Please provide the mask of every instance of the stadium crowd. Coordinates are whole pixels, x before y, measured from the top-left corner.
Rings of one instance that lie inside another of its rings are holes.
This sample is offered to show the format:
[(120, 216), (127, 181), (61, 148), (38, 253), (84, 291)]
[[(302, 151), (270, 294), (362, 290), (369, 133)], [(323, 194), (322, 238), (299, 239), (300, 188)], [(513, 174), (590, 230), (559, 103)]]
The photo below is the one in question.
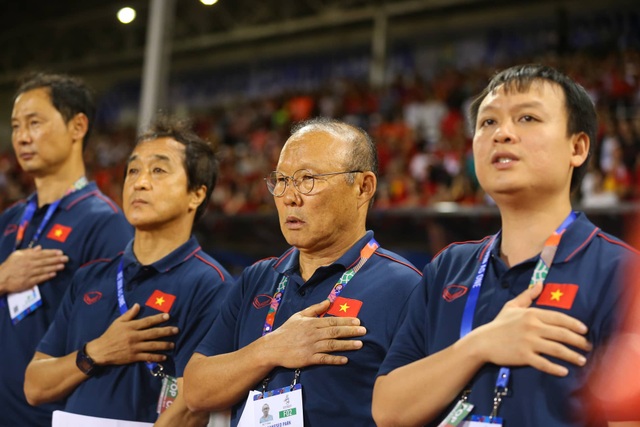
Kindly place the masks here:
[[(274, 167), (279, 153), (293, 123), (319, 115), (336, 118), (360, 126), (373, 136), (377, 145), (380, 162), (380, 178), (374, 209), (428, 207), (440, 202), (453, 202), (466, 205), (493, 204), (478, 187), (471, 154), (471, 130), (467, 123), (467, 106), (495, 71), (509, 64), (498, 64), (494, 67), (478, 67), (467, 69), (443, 68), (432, 78), (426, 79), (418, 72), (398, 77), (383, 87), (375, 88), (363, 81), (352, 79), (332, 79), (314, 90), (304, 91), (285, 90), (278, 94), (260, 98), (242, 99), (202, 111), (190, 111), (197, 133), (217, 145), (221, 164), (220, 178), (210, 201), (210, 208), (228, 215), (270, 211), (275, 209), (263, 179)], [(563, 56), (549, 54), (529, 60), (545, 63), (566, 72), (586, 88), (597, 107), (600, 127), (593, 151), (594, 161), (575, 199), (585, 207), (614, 206), (623, 201), (634, 201), (640, 198), (640, 121), (640, 51), (630, 49), (609, 53), (605, 56), (574, 54)], [(114, 200), (120, 202), (125, 157), (132, 147), (136, 130), (131, 126), (97, 128), (84, 155), (90, 178), (95, 179), (102, 191)], [(9, 148), (0, 155), (0, 205), (3, 209), (32, 192), (32, 181), (23, 175), (12, 152)]]

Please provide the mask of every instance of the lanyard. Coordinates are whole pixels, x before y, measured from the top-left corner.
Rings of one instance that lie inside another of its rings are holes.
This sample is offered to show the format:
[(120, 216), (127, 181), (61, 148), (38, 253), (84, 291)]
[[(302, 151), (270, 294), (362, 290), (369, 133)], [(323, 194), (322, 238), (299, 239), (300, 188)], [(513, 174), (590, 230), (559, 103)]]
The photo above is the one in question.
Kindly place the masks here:
[[(29, 201), (21, 218), (16, 237), (14, 248), (14, 250), (17, 250), (23, 242), (25, 231), (33, 217), (37, 207), (36, 197), (34, 197)], [(49, 205), (49, 206), (42, 221), (38, 227), (27, 248), (32, 248), (37, 242), (61, 202), (62, 198), (60, 198)], [(83, 176), (75, 182), (71, 188), (65, 192), (65, 196), (75, 191), (83, 188), (88, 183), (87, 178)]]
[[(37, 207), (37, 203), (34, 197), (28, 204), (21, 219), (19, 227), (17, 232), (14, 250), (18, 249), (22, 243), (25, 231), (29, 223), (32, 219)], [(28, 245), (28, 248), (32, 248), (37, 242), (60, 203), (62, 199), (59, 199), (50, 204), (43, 219), (37, 229), (33, 237)]]
[[(117, 273), (116, 280), (117, 294), (118, 304), (121, 315), (127, 312), (128, 308), (124, 296), (124, 288), (123, 265), (123, 259), (121, 258), (118, 268)], [(147, 367), (153, 376), (164, 377), (163, 368), (162, 366), (155, 362), (145, 362)]]
[[(333, 287), (327, 298), (332, 304), (354, 276), (367, 261), (379, 246), (373, 237), (363, 248), (360, 253), (360, 260), (354, 267), (344, 272), (337, 283)], [(272, 332), (276, 314), (283, 296), (285, 290), (289, 280), (288, 276), (284, 275), (280, 282), (272, 299), (270, 307), (266, 317), (262, 335)]]
[[(352, 268), (344, 272), (337, 283), (333, 287), (327, 298), (332, 304), (341, 293), (353, 277), (357, 273), (379, 247), (379, 245), (373, 237), (360, 251), (360, 258), (357, 264)], [(272, 299), (270, 307), (266, 317), (262, 335), (272, 332), (276, 314), (283, 296), (285, 290), (289, 280), (288, 276), (284, 275), (280, 282)], [(292, 388), (297, 384), (300, 374), (300, 370), (298, 367), (294, 372), (294, 378), (290, 388)], [(270, 378), (268, 377), (263, 380), (262, 385), (263, 397), (266, 393), (266, 388)]]
[[(543, 249), (537, 262), (530, 280), (529, 288), (538, 283), (544, 283), (555, 256), (560, 241), (563, 234), (567, 228), (577, 217), (576, 213), (572, 211), (562, 223), (545, 242)], [(479, 293), (486, 271), (490, 254), (501, 232), (498, 232), (491, 240), (483, 257), (472, 286), (464, 308), (460, 330), (460, 339), (470, 332), (472, 328), (473, 318), (479, 297)], [(497, 416), (497, 410), (503, 396), (507, 394), (507, 389), (510, 373), (510, 369), (506, 367), (501, 367), (496, 381), (494, 403), (492, 417)]]

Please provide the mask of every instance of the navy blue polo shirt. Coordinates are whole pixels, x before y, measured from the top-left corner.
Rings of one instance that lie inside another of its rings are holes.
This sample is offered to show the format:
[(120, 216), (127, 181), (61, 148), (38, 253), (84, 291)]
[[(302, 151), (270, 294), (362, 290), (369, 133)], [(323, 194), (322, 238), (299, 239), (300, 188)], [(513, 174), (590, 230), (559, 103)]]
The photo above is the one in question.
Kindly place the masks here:
[[(162, 259), (148, 266), (140, 265), (132, 251), (133, 240), (127, 246), (124, 253), (111, 260), (98, 261), (79, 269), (52, 325), (38, 346), (38, 351), (54, 357), (61, 357), (80, 349), (85, 343), (101, 336), (121, 314), (118, 304), (116, 279), (119, 263), (123, 258), (124, 295), (128, 308), (139, 302), (141, 309), (137, 319), (168, 311), (170, 319), (159, 326), (177, 326), (180, 333), (168, 339), (175, 343), (174, 349), (167, 352), (168, 359), (160, 365), (169, 376), (182, 377), (184, 369), (195, 348), (213, 322), (233, 281), (229, 273), (215, 260), (203, 252), (194, 236), (187, 242)], [(65, 411), (83, 415), (133, 421), (154, 422), (157, 418), (156, 408), (161, 389), (161, 380), (151, 374), (145, 363), (139, 362), (134, 364), (105, 366), (94, 376), (83, 382), (68, 396)]]
[[(580, 214), (564, 233), (545, 283), (545, 287), (563, 289), (562, 295), (557, 294), (552, 305), (540, 305), (542, 296), (533, 303), (533, 307), (559, 311), (580, 320), (590, 328), (587, 337), (598, 349), (612, 333), (620, 306), (622, 272), (620, 266), (633, 255), (634, 250), (616, 238), (603, 232), (592, 224), (584, 214)], [(379, 372), (383, 376), (395, 369), (447, 348), (459, 339), (460, 327), (468, 292), (476, 276), (484, 251), (488, 250), (490, 237), (480, 241), (450, 245), (425, 267), (423, 283), (417, 290), (406, 317)], [(553, 359), (569, 369), (569, 375), (561, 378), (547, 374), (530, 367), (511, 367), (510, 392), (503, 400), (498, 415), (504, 418), (505, 425), (523, 427), (543, 426), (548, 427), (585, 425), (585, 420), (579, 419), (581, 404), (577, 394), (594, 362), (587, 354), (588, 365), (584, 368)], [(473, 323), (474, 328), (492, 321), (506, 303), (527, 289), (539, 255), (510, 268), (500, 259), (498, 243), (493, 248), (482, 285)], [(499, 367), (494, 365), (486, 365), (473, 377), (469, 399), (475, 406), (473, 413), (479, 415), (490, 415), (492, 407), (494, 389)], [(436, 385), (425, 384), (425, 390)], [(436, 426), (439, 420), (428, 425)]]
[[(115, 256), (133, 236), (133, 230), (116, 204), (101, 193), (94, 182), (64, 197), (36, 244), (46, 249), (61, 249), (69, 258), (68, 264), (54, 278), (39, 285), (43, 305), (13, 326), (4, 295), (0, 298), (0, 341), (2, 345), (2, 354), (0, 366), (0, 399), (3, 409), (0, 419), (0, 427), (31, 426), (51, 426), (51, 411), (60, 408), (60, 404), (48, 404), (33, 408), (27, 403), (23, 392), (24, 372), (34, 353), (36, 346), (49, 326), (75, 271), (82, 265), (94, 259)], [(3, 263), (14, 250), (17, 229), (28, 201), (38, 196), (34, 194), (28, 200), (17, 203), (5, 211), (0, 217), (0, 259)], [(21, 248), (27, 247), (46, 213), (48, 205), (37, 210), (25, 232)], [(62, 230), (62, 234), (56, 235), (55, 230)]]
[[(305, 426), (352, 425), (375, 425), (371, 413), (372, 391), (376, 373), (405, 314), (410, 294), (419, 285), (421, 274), (408, 261), (389, 251), (379, 248), (341, 292), (340, 297), (361, 301), (362, 305), (357, 316), (368, 331), (362, 339), (364, 345), (360, 350), (340, 353), (350, 359), (346, 365), (336, 366), (317, 365), (303, 368), (299, 380), (302, 385)], [(327, 298), (344, 271), (354, 266), (360, 260), (360, 251), (374, 236), (371, 231), (331, 265), (319, 268), (306, 284), (299, 273), (299, 251), (292, 247), (280, 257), (261, 261), (244, 270), (216, 321), (196, 351), (206, 356), (229, 353), (244, 347), (260, 337), (272, 297), (283, 275), (289, 276), (289, 281), (275, 318), (274, 329), (280, 326), (294, 314)], [(270, 375), (269, 390), (292, 384), (294, 370), (277, 367)], [(232, 425), (236, 426), (247, 398), (243, 398), (232, 410)], [(254, 389), (260, 389), (260, 384), (256, 384)]]

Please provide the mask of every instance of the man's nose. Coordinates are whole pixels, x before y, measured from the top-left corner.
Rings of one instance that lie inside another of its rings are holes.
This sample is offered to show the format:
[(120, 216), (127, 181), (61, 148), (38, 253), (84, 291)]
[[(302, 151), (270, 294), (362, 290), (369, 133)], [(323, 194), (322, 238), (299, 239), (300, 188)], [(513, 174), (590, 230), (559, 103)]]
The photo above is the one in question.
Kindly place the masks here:
[(26, 144), (31, 142), (31, 136), (26, 127), (22, 126), (18, 126), (13, 129), (12, 135), (13, 143), (16, 144)]
[(494, 142), (499, 143), (509, 143), (515, 141), (515, 135), (513, 125), (509, 123), (503, 123), (496, 127), (494, 134)]

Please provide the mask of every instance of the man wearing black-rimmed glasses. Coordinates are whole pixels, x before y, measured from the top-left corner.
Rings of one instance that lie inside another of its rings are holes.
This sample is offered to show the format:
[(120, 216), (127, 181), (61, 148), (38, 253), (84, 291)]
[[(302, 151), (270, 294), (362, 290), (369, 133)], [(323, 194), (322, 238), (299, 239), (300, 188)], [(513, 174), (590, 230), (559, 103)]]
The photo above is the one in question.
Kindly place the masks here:
[(292, 247), (279, 257), (261, 261), (247, 268), (232, 291), (218, 318), (190, 361), (185, 372), (185, 400), (193, 410), (220, 410), (232, 407), (232, 425), (254, 425), (264, 404), (269, 404), (275, 423), (289, 421), (294, 425), (303, 420), (305, 426), (348, 425), (375, 425), (371, 415), (371, 397), (374, 377), (401, 320), (410, 294), (420, 280), (420, 274), (408, 261), (380, 247), (365, 226), (367, 213), (376, 190), (377, 159), (375, 146), (368, 135), (360, 129), (331, 119), (314, 119), (297, 126), (283, 148), (276, 169), (264, 180), (274, 197), (283, 234)]

